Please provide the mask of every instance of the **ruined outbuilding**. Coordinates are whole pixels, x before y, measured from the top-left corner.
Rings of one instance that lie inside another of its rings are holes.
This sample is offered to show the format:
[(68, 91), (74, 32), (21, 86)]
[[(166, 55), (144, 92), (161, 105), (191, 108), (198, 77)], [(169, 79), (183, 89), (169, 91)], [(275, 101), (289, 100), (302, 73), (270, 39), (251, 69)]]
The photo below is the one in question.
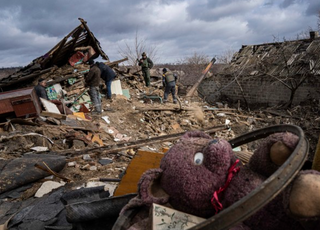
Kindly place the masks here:
[(291, 92), (294, 91), (293, 104), (298, 104), (307, 100), (313, 99), (320, 100), (320, 94), (319, 90), (320, 84), (319, 76), (320, 74), (320, 38), (317, 32), (310, 32), (310, 38), (298, 40), (269, 43), (254, 45), (243, 45), (241, 49), (233, 56), (231, 63), (220, 70), (218, 74), (204, 80), (200, 87), (199, 91), (209, 102), (214, 100), (221, 96), (227, 97), (230, 101), (237, 102), (239, 99), (242, 103), (255, 104), (263, 104), (269, 106), (285, 103), (289, 101)]

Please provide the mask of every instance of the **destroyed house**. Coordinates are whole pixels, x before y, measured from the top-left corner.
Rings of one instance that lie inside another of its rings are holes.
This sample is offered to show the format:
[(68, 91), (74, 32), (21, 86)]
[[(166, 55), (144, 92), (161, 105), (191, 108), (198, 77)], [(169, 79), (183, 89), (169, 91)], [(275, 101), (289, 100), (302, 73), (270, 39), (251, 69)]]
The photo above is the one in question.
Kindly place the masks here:
[(42, 111), (41, 104), (36, 95), (34, 87), (38, 82), (39, 77), (50, 81), (47, 84), (47, 93), (50, 100), (58, 99), (62, 93), (71, 100), (77, 98), (79, 91), (84, 88), (83, 77), (89, 70), (89, 66), (85, 63), (90, 59), (94, 59), (99, 56), (110, 63), (108, 57), (101, 48), (100, 44), (88, 27), (86, 21), (80, 18), (81, 24), (64, 37), (61, 41), (45, 54), (33, 60), (30, 64), (7, 76), (0, 79), (0, 120), (7, 117), (27, 117), (39, 115)]
[(109, 59), (102, 49), (99, 42), (89, 28), (86, 21), (80, 18), (79, 19), (81, 24), (78, 26), (67, 35), (57, 44), (53, 48), (43, 55), (33, 60), (30, 64), (26, 66), (14, 73), (4, 78), (0, 79), (0, 87), (1, 91), (6, 91), (19, 88), (26, 86), (30, 86), (30, 82), (37, 78), (43, 74), (48, 73), (56, 67), (60, 67), (67, 64), (74, 65), (73, 61), (82, 59), (86, 60), (90, 58), (96, 58), (100, 55), (102, 59), (109, 61)]
[(320, 39), (317, 32), (310, 32), (310, 38), (298, 40), (251, 45), (243, 45), (241, 49), (233, 56), (231, 63), (220, 70), (218, 74), (204, 80), (200, 86), (199, 91), (211, 104), (221, 96), (223, 96), (234, 102), (239, 101), (245, 101), (249, 104), (264, 104), (270, 106), (281, 104), (289, 101), (292, 89), (296, 88), (293, 100), (293, 104), (298, 104), (310, 99), (320, 99), (320, 94), (319, 90), (320, 82)]

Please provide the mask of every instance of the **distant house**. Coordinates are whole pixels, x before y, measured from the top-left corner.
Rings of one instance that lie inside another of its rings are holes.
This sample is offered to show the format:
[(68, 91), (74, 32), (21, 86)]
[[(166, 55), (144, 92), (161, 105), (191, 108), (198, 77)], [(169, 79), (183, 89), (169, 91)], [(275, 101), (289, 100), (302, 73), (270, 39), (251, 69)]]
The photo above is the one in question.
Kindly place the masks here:
[(241, 49), (234, 55), (230, 64), (225, 66), (216, 74), (204, 80), (199, 87), (199, 93), (205, 97), (209, 103), (213, 103), (222, 96), (233, 101), (241, 101), (250, 104), (264, 104), (270, 106), (288, 102), (294, 90), (294, 97), (292, 101), (293, 104), (298, 104), (309, 99), (320, 99), (320, 38), (317, 32), (312, 31), (308, 39), (270, 43), (255, 45), (243, 45)]

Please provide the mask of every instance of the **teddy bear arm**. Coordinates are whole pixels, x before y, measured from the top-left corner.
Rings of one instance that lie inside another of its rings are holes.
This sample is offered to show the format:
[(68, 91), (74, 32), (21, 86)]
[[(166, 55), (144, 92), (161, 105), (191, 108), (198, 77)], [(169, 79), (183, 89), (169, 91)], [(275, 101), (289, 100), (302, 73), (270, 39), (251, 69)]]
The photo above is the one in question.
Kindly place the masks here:
[(161, 176), (163, 171), (159, 168), (160, 169), (151, 169), (145, 172), (141, 177), (138, 186), (138, 192), (139, 196), (144, 204), (149, 205), (153, 203), (163, 204), (168, 202), (169, 197), (167, 193), (161, 188), (160, 181)]
[(254, 153), (249, 162), (249, 168), (255, 172), (264, 176), (268, 177), (274, 173), (290, 156), (294, 150), (296, 145), (299, 140), (297, 136), (291, 133), (285, 132), (287, 133), (278, 133), (271, 135), (267, 138), (265, 140)]
[(294, 180), (289, 199), (289, 209), (291, 213), (295, 216), (299, 218), (309, 218), (320, 217), (320, 173), (314, 172), (316, 171), (309, 171), (314, 173), (301, 174)]

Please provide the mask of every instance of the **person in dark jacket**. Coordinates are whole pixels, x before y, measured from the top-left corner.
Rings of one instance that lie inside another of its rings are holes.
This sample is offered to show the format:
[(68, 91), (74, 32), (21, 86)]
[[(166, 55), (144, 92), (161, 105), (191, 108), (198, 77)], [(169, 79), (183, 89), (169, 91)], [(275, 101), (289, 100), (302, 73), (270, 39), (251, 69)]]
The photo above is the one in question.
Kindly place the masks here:
[(163, 75), (162, 82), (163, 80), (163, 85), (165, 88), (164, 97), (163, 102), (166, 103), (168, 99), (168, 95), (171, 93), (172, 94), (173, 102), (174, 103), (176, 104), (177, 103), (177, 99), (175, 93), (176, 95), (176, 90), (175, 88), (176, 84), (177, 76), (172, 73), (172, 72), (166, 70), (168, 69), (164, 68), (163, 69)]
[(153, 63), (151, 59), (147, 57), (146, 53), (144, 52), (142, 53), (142, 57), (139, 61), (139, 66), (141, 66), (144, 79), (146, 86), (149, 87), (150, 85), (150, 70), (153, 66)]
[(49, 100), (46, 92), (46, 80), (41, 78), (38, 81), (38, 85), (35, 86), (35, 90), (38, 97), (39, 97), (39, 101), (41, 97), (42, 98), (48, 100)]
[(48, 98), (46, 90), (47, 82), (45, 79), (40, 78), (38, 81), (38, 86), (37, 84), (34, 88), (39, 99), (39, 101), (42, 107), (43, 107), (43, 105), (40, 99), (41, 98), (45, 99), (56, 105), (61, 114), (73, 114), (73, 112), (66, 106), (60, 101), (58, 100), (51, 100)]
[(97, 62), (97, 64), (101, 72), (101, 77), (105, 82), (107, 90), (107, 94), (106, 99), (111, 99), (112, 95), (111, 88), (111, 84), (114, 79), (116, 76), (115, 72), (112, 69), (112, 68), (102, 62)]
[(102, 109), (101, 108), (101, 99), (99, 95), (99, 91), (100, 79), (101, 72), (99, 68), (95, 62), (91, 59), (88, 62), (90, 66), (90, 69), (88, 73), (85, 78), (85, 82), (86, 86), (89, 86), (89, 92), (91, 101), (93, 104), (95, 110), (91, 113), (96, 114), (101, 114)]

